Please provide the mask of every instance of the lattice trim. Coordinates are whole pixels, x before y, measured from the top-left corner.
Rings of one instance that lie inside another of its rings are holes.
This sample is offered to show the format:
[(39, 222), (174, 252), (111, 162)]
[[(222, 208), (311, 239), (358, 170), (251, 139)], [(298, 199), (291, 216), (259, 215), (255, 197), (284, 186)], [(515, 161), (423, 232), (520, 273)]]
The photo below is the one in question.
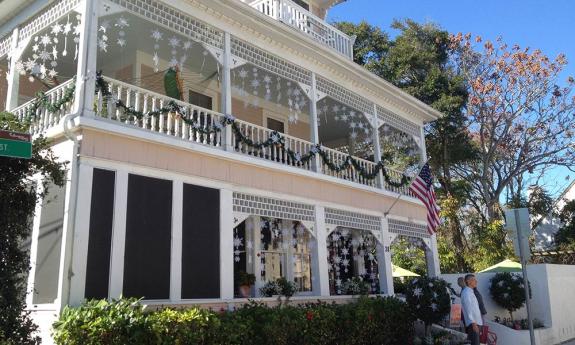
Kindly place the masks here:
[(9, 34), (0, 39), (0, 58), (4, 58), (3, 57), (8, 54), (11, 48), (11, 42), (12, 36), (13, 35)]
[(361, 111), (366, 114), (373, 114), (373, 103), (362, 97), (320, 76), (317, 76), (317, 87), (318, 91), (322, 92), (336, 100), (353, 107), (357, 110)]
[(259, 196), (234, 192), (233, 197), (233, 208), (234, 212), (283, 219), (315, 222), (315, 217), (314, 206), (306, 204)]
[(257, 67), (265, 69), (271, 72), (291, 80), (302, 83), (307, 85), (311, 85), (311, 73), (305, 69), (293, 64), (237, 38), (233, 37), (231, 39), (231, 53), (236, 56), (257, 66)]
[(364, 230), (380, 233), (381, 229), (381, 220), (379, 217), (341, 210), (330, 208), (325, 208), (325, 220), (326, 224), (343, 227)]
[(54, 22), (73, 9), (80, 3), (80, 0), (61, 0), (43, 9), (35, 16), (24, 23), (18, 33), (18, 42), (22, 42), (28, 38), (46, 28)]
[(388, 220), (389, 228), (389, 232), (405, 236), (417, 238), (427, 238), (431, 237), (427, 230), (427, 226), (425, 225), (402, 221), (390, 218)]
[(399, 130), (403, 132), (414, 136), (420, 139), (420, 126), (404, 118), (389, 111), (378, 105), (377, 106), (377, 115), (380, 120), (389, 125), (394, 127)]
[(224, 42), (223, 33), (215, 28), (196, 19), (180, 11), (159, 2), (151, 0), (108, 0), (118, 5), (133, 13), (144, 17), (156, 23), (173, 30), (185, 36), (190, 37), (198, 41), (218, 48), (223, 49)]

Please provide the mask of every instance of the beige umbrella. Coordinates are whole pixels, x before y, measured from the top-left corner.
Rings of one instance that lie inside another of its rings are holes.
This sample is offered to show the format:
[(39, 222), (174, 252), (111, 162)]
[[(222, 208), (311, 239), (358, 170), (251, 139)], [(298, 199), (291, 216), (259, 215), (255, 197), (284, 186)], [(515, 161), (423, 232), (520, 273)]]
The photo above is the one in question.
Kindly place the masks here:
[(392, 276), (395, 277), (412, 277), (421, 276), (418, 274), (398, 266), (392, 264)]

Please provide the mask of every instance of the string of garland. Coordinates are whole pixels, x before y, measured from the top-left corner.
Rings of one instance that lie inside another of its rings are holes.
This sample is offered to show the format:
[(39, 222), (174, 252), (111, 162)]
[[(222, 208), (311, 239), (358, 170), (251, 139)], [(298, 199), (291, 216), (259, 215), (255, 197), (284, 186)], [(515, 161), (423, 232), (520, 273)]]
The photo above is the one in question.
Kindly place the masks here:
[(35, 94), (36, 96), (31, 105), (26, 112), (25, 117), (27, 120), (34, 119), (38, 116), (38, 109), (42, 108), (47, 110), (48, 112), (53, 113), (60, 111), (64, 105), (70, 102), (74, 99), (75, 89), (75, 83), (72, 83), (70, 86), (66, 87), (62, 96), (60, 99), (54, 102), (51, 102), (49, 97), (46, 93), (41, 91)]
[[(410, 179), (404, 172), (398, 181), (390, 176), (385, 164), (391, 158), (388, 156), (383, 156), (380, 162), (376, 163), (372, 171), (367, 171), (360, 163), (360, 162), (349, 154), (341, 163), (335, 163), (329, 156), (327, 151), (319, 144), (312, 146), (308, 153), (302, 154), (291, 149), (285, 145), (285, 137), (276, 131), (271, 132), (267, 139), (259, 142), (254, 141), (243, 132), (233, 116), (227, 114), (218, 122), (203, 125), (188, 117), (186, 108), (177, 104), (175, 101), (171, 100), (166, 105), (159, 109), (145, 113), (127, 105), (122, 100), (115, 100), (116, 107), (122, 109), (124, 115), (131, 116), (140, 119), (157, 116), (168, 113), (177, 114), (181, 120), (190, 126), (195, 130), (203, 134), (211, 134), (222, 131), (229, 124), (237, 140), (238, 141), (254, 149), (259, 150), (273, 146), (277, 147), (291, 159), (291, 161), (300, 164), (305, 164), (312, 160), (316, 155), (320, 156), (324, 164), (333, 172), (340, 172), (346, 170), (351, 166), (364, 180), (373, 180), (382, 172), (383, 178), (388, 185), (393, 187), (398, 188), (408, 185)], [(106, 100), (113, 98), (108, 84), (104, 79), (100, 70), (96, 77), (96, 92), (100, 92)]]

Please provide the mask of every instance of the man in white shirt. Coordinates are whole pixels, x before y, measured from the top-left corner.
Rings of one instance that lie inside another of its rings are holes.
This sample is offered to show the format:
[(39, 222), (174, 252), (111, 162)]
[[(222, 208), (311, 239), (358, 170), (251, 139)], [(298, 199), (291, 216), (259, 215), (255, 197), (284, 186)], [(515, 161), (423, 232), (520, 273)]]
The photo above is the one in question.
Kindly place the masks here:
[(468, 338), (471, 342), (471, 345), (480, 345), (480, 330), (483, 323), (478, 301), (476, 297), (473, 289), (477, 287), (477, 280), (473, 274), (469, 274), (465, 276), (465, 282), (466, 286), (461, 293), (461, 298), (466, 330)]

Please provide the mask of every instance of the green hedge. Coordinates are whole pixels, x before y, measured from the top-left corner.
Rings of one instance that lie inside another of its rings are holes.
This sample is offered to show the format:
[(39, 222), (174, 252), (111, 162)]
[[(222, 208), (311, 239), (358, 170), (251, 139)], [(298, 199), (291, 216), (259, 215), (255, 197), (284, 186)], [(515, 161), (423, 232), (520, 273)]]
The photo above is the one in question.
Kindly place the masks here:
[(231, 312), (224, 311), (214, 312), (197, 308), (190, 308), (178, 310), (168, 308), (147, 313), (137, 299), (123, 299), (111, 302), (103, 301), (89, 301), (77, 308), (66, 308), (54, 326), (53, 336), (56, 344), (77, 345), (116, 345), (137, 344), (141, 345), (234, 344), (256, 345), (273, 344), (319, 345), (338, 344), (352, 345), (357, 344), (407, 344), (413, 336), (413, 317), (405, 303), (393, 297), (375, 298), (363, 297), (354, 302), (342, 305), (317, 303), (295, 306), (290, 305), (271, 308), (259, 303), (253, 302)]

